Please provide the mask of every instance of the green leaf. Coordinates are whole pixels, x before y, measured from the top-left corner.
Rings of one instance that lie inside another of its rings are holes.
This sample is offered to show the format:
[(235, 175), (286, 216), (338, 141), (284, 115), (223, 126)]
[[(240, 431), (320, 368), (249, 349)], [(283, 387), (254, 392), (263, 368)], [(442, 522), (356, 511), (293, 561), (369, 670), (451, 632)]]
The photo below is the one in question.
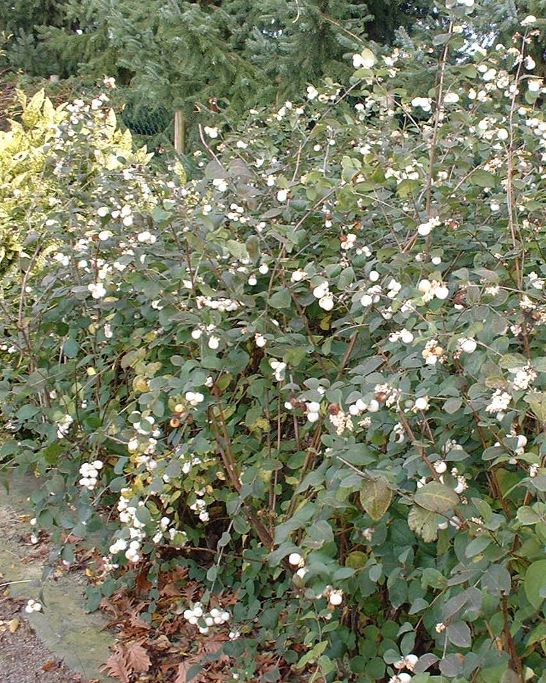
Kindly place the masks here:
[(63, 350), (64, 354), (69, 358), (75, 358), (77, 355), (80, 347), (78, 343), (75, 339), (71, 338), (64, 343)]
[(449, 487), (436, 481), (426, 484), (417, 490), (414, 496), (414, 502), (429, 511), (440, 513), (445, 513), (453, 509), (458, 504), (459, 499), (456, 493)]
[(21, 407), (18, 411), (16, 415), (18, 419), (22, 420), (26, 420), (31, 418), (40, 412), (40, 408), (30, 404), (28, 404)]
[(524, 580), (524, 588), (526, 596), (531, 605), (537, 610), (539, 610), (543, 602), (546, 595), (546, 559), (533, 562), (527, 569)]
[(465, 550), (465, 554), (467, 558), (471, 558), (479, 554), (486, 548), (490, 545), (491, 541), (491, 537), (488, 535), (481, 535), (471, 541), (468, 545)]
[(455, 646), (467, 648), (472, 645), (471, 632), (469, 626), (462, 621), (452, 623), (448, 626), (446, 632), (448, 640)]
[(478, 169), (469, 178), (470, 182), (480, 187), (486, 188), (486, 187), (490, 188), (494, 187), (496, 183), (494, 175), (491, 173), (482, 169)]
[(243, 261), (248, 259), (249, 257), (245, 244), (238, 242), (235, 240), (227, 240), (225, 244), (229, 252), (237, 259)]
[(337, 286), (339, 290), (343, 291), (353, 282), (354, 278), (354, 271), (352, 267), (347, 267), (340, 274), (337, 282)]
[(138, 506), (136, 511), (135, 516), (142, 524), (149, 524), (151, 521), (151, 515), (149, 509), (145, 506)]
[(289, 308), (291, 304), (291, 297), (290, 292), (287, 288), (283, 288), (276, 292), (270, 297), (268, 302), (271, 307), (278, 309)]
[(217, 578), (219, 571), (219, 567), (215, 565), (215, 566), (210, 567), (207, 572), (207, 580), (211, 582), (214, 582)]
[(412, 603), (409, 612), (410, 615), (416, 614), (421, 611), (429, 607), (429, 603), (424, 599), (418, 596)]
[(443, 45), (449, 41), (451, 36), (454, 34), (450, 33), (442, 33), (434, 36), (432, 41), (434, 46), (439, 46)]
[(57, 323), (56, 322), (55, 330), (57, 334), (61, 337), (67, 335), (69, 331), (69, 327), (67, 323), (61, 321)]
[(525, 506), (518, 509), (517, 516), (519, 522), (524, 525), (533, 525), (541, 521), (540, 515), (535, 512), (531, 507)]
[(0, 448), (0, 460), (15, 453), (19, 450), (19, 447), (16, 440), (11, 440), (4, 442)]
[(308, 664), (316, 660), (325, 650), (328, 645), (328, 641), (326, 640), (320, 642), (316, 645), (300, 659), (296, 665), (296, 668), (304, 668)]
[(62, 443), (58, 442), (54, 442), (47, 447), (42, 452), (44, 458), (48, 464), (53, 465), (57, 464), (58, 460), (58, 456), (62, 453), (64, 449)]
[(481, 587), (492, 595), (509, 594), (511, 587), (511, 576), (508, 570), (504, 567), (500, 565), (491, 565), (481, 578)]
[(205, 168), (205, 177), (209, 179), (224, 179), (228, 177), (228, 174), (226, 170), (219, 162), (215, 160), (211, 160)]
[(260, 253), (260, 241), (256, 235), (250, 235), (245, 242), (245, 246), (249, 255), (251, 259), (257, 259)]
[(529, 404), (532, 411), (540, 422), (546, 422), (546, 392), (529, 392), (524, 398), (525, 402)]
[(423, 508), (418, 505), (414, 505), (410, 510), (408, 516), (408, 526), (427, 543), (436, 540), (438, 531), (438, 526), (439, 518), (437, 514)]
[(537, 358), (533, 358), (532, 363), (532, 367), (538, 372), (546, 372), (546, 357), (539, 357)]
[(306, 535), (302, 543), (303, 546), (315, 549), (319, 549), (326, 543), (334, 542), (334, 534), (331, 525), (325, 520), (319, 520), (310, 525)]
[(355, 572), (354, 568), (346, 567), (341, 567), (335, 571), (332, 577), (334, 581), (340, 581), (345, 580), (354, 576)]
[(457, 397), (453, 397), (446, 400), (443, 406), (444, 411), (450, 414), (457, 412), (461, 406), (463, 402), (461, 398)]
[(522, 677), (512, 669), (508, 668), (503, 674), (500, 683), (520, 683)]
[(359, 494), (361, 503), (364, 509), (374, 522), (380, 520), (387, 511), (392, 501), (393, 494), (386, 480), (382, 476), (372, 480), (368, 480), (364, 482)]
[(231, 535), (229, 532), (225, 531), (222, 535), (217, 544), (218, 548), (222, 548), (226, 546), (230, 543), (231, 539)]
[(316, 510), (315, 504), (311, 503), (307, 503), (304, 507), (300, 508), (294, 515), (285, 522), (278, 524), (275, 530), (275, 543), (279, 545), (285, 541), (292, 532), (304, 527), (314, 514)]
[(367, 554), (361, 551), (355, 550), (357, 551), (350, 552), (345, 561), (346, 566), (350, 567), (354, 569), (360, 569), (365, 566), (368, 558)]
[(469, 78), (476, 78), (478, 73), (476, 67), (471, 64), (463, 66), (460, 70), (461, 73), (464, 77)]
[(542, 642), (546, 641), (546, 621), (541, 623), (531, 632), (527, 641), (527, 648), (537, 642)]
[(152, 219), (157, 223), (161, 223), (168, 222), (173, 216), (172, 212), (166, 210), (161, 207), (157, 206), (152, 210)]
[(289, 349), (283, 356), (283, 361), (287, 363), (292, 367), (298, 367), (307, 355), (309, 353), (308, 348), (300, 346)]
[(109, 485), (110, 490), (114, 492), (119, 492), (120, 490), (126, 486), (126, 480), (125, 476), (120, 476), (113, 479), (112, 479)]
[(539, 474), (532, 479), (532, 486), (539, 491), (544, 492), (546, 492), (546, 475), (544, 474)]
[(510, 369), (518, 367), (526, 366), (528, 362), (524, 355), (519, 354), (512, 353), (501, 356), (499, 362), (499, 366), (504, 369)]
[(102, 599), (102, 592), (100, 588), (90, 586), (85, 589), (86, 599), (85, 608), (87, 612), (93, 612), (97, 610)]

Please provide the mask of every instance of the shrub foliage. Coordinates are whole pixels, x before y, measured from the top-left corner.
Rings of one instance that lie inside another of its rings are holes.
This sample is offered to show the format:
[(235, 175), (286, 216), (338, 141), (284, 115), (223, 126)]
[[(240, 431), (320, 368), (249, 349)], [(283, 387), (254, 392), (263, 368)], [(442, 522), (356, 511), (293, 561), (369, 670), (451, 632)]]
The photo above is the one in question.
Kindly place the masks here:
[[(152, 583), (164, 569), (183, 564), (203, 585), (202, 604), (226, 588), (238, 593), (229, 615), (205, 619), (191, 602), (176, 606), (201, 633), (232, 629), (226, 649), (240, 680), (257, 680), (250, 657), (235, 658), (264, 643), (292, 667), (291, 681), (477, 681), (486, 683), (539, 680), (545, 662), (546, 534), (546, 382), (543, 218), (546, 119), (536, 104), (543, 88), (525, 54), (535, 30), (530, 19), (513, 46), (470, 50), (456, 26), (465, 5), (457, 5), (449, 32), (436, 37), (432, 48), (377, 57), (367, 50), (353, 58), (356, 71), (349, 85), (309, 86), (306, 99), (268, 112), (252, 112), (241, 130), (202, 129), (201, 177), (188, 183), (179, 167), (160, 177), (149, 166), (146, 150), (133, 151), (129, 135), (118, 133), (104, 96), (55, 109), (39, 94), (27, 103), (22, 123), (0, 135), (0, 229), (3, 234), (1, 417), (12, 435), (0, 451), (6, 461), (40, 475), (45, 483), (32, 494), (38, 527), (53, 530), (61, 540), (97, 534), (103, 549), (103, 580), (88, 592), (91, 606), (145, 566)], [(431, 81), (431, 90), (407, 93), (403, 83), (416, 64)], [(60, 557), (71, 563), (74, 547), (64, 540)], [(205, 563), (196, 548), (213, 549)], [(264, 680), (277, 680), (274, 666)]]

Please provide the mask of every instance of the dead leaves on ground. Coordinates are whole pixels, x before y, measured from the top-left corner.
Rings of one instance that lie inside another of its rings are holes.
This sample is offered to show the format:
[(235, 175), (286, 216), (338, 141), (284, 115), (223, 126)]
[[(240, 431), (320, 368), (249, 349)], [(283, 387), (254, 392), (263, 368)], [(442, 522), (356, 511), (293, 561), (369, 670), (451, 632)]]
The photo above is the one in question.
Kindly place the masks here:
[(138, 674), (146, 674), (154, 670), (153, 678), (143, 680), (164, 681), (172, 681), (172, 683), (189, 683), (188, 673), (203, 664), (203, 671), (196, 673), (192, 672), (191, 683), (201, 683), (205, 681), (218, 681), (225, 680), (225, 671), (224, 666), (230, 664), (230, 657), (221, 654), (221, 650), (228, 637), (224, 635), (215, 635), (197, 643), (196, 650), (192, 654), (179, 645), (175, 645), (162, 633), (155, 639), (126, 642), (119, 642), (114, 646), (114, 651), (102, 669), (110, 676), (123, 683), (131, 683), (139, 678)]
[(143, 645), (143, 642), (133, 642), (129, 644), (120, 643), (116, 644), (114, 651), (107, 661), (104, 666), (104, 670), (111, 676), (118, 679), (122, 683), (130, 683), (132, 674), (147, 673), (151, 667), (152, 663), (147, 651)]
[(207, 664), (208, 655), (218, 655), (217, 657), (213, 657), (215, 666), (214, 668), (222, 668), (231, 662), (228, 656), (220, 654), (223, 646), (227, 639), (220, 634), (215, 634), (198, 643), (198, 653), (193, 656), (186, 658), (183, 662), (178, 665), (177, 674), (174, 683), (192, 683), (204, 683), (208, 681), (224, 680), (221, 678), (216, 678), (217, 673), (212, 670), (198, 672), (188, 680), (188, 675), (195, 666), (201, 664)]
[(9, 632), (13, 634), (17, 631), (19, 627), (21, 622), (19, 617), (15, 617), (9, 621), (7, 625), (8, 627)]
[[(135, 586), (132, 592), (121, 590), (102, 600), (101, 607), (111, 618), (111, 624), (116, 626), (118, 641), (112, 654), (104, 666), (104, 672), (121, 683), (222, 683), (232, 678), (232, 672), (238, 663), (223, 652), (224, 645), (229, 641), (228, 633), (230, 626), (211, 630), (208, 634), (199, 634), (195, 626), (190, 625), (184, 618), (182, 612), (191, 603), (201, 599), (203, 588), (198, 582), (189, 578), (187, 569), (178, 567), (161, 575), (157, 588), (158, 597), (155, 602), (154, 611), (150, 610), (149, 590), (151, 586), (144, 568), (135, 582)], [(281, 671), (281, 680), (301, 681), (309, 679), (294, 674), (290, 666), (273, 651), (275, 646), (273, 642), (262, 644), (261, 651), (255, 655), (256, 668), (260, 676), (272, 671)], [(233, 592), (214, 597), (209, 607), (231, 607), (238, 602), (238, 595)]]
[[(188, 579), (187, 569), (177, 568), (162, 575), (158, 588), (159, 596), (151, 621), (147, 612), (150, 604), (148, 594), (151, 585), (144, 570), (138, 576), (132, 593), (119, 591), (101, 601), (101, 607), (111, 618), (111, 624), (118, 628), (118, 641), (103, 668), (108, 675), (123, 683), (132, 683), (137, 680), (171, 683), (187, 683), (187, 674), (193, 668), (191, 682), (225, 680), (225, 666), (230, 662), (229, 657), (221, 654), (221, 650), (228, 637), (226, 633), (203, 635), (196, 634), (195, 628), (183, 618), (180, 607), (199, 599), (202, 590), (198, 583)], [(225, 606), (234, 604), (237, 598), (234, 594), (222, 596), (221, 603)], [(193, 675), (193, 671), (202, 664), (207, 671)]]
[(7, 631), (12, 634), (17, 631), (21, 623), (20, 617), (15, 617), (8, 620), (0, 620), (0, 633)]

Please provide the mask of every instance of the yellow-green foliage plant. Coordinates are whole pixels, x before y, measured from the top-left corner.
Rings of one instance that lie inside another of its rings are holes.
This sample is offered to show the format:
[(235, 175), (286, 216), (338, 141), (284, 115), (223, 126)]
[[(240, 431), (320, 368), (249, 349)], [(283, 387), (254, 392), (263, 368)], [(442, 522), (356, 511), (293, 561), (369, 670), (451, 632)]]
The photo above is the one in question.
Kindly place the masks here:
[[(100, 169), (115, 171), (130, 163), (147, 163), (150, 157), (145, 150), (134, 151), (130, 131), (121, 132), (117, 127), (115, 114), (105, 106), (106, 94), (86, 105), (81, 100), (55, 107), (42, 91), (38, 91), (30, 100), (20, 91), (19, 99), (22, 110), (20, 121), (12, 121), (9, 131), (0, 131), (0, 274), (4, 276), (25, 245), (32, 244), (33, 260), (42, 262), (51, 251), (52, 241), (60, 236), (55, 231), (55, 214), (63, 212), (68, 205), (74, 211), (78, 204), (77, 197), (71, 195), (71, 188), (91, 183)], [(92, 110), (93, 116), (71, 129), (68, 149), (63, 134), (82, 108)]]

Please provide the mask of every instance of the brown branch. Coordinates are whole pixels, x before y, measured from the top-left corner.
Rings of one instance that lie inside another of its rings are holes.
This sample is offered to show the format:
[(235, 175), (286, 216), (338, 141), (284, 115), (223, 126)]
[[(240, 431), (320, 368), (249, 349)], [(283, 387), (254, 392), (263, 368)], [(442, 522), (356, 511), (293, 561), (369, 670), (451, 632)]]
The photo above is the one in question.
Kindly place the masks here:
[[(321, 416), (316, 426), (311, 445), (307, 448), (307, 454), (301, 470), (299, 483), (300, 485), (305, 476), (312, 467), (318, 454), (321, 440), (324, 418)], [(351, 337), (341, 363), (340, 367), (336, 376), (336, 381), (340, 378), (348, 363), (353, 352), (356, 341), (360, 330), (356, 330)], [(298, 496), (294, 495), (291, 500), (286, 514), (286, 518), (290, 518), (296, 508)]]
[[(427, 179), (427, 183), (425, 189), (425, 209), (427, 218), (431, 218), (432, 188), (432, 183), (434, 166), (436, 154), (439, 128), (443, 118), (444, 110), (444, 83), (448, 52), (449, 50), (449, 38), (444, 46), (440, 60), (440, 69), (435, 117), (433, 132), (429, 152), (429, 166)], [(453, 29), (453, 23), (449, 24), (448, 33), (451, 34)]]
[[(240, 493), (242, 487), (236, 461), (234, 457), (222, 407), (217, 404), (218, 415), (215, 415), (211, 406), (208, 412), (209, 418), (215, 437), (220, 454), (227, 479), (231, 486), (236, 492)], [(255, 530), (262, 544), (270, 551), (273, 546), (273, 538), (271, 534), (259, 518), (257, 512), (251, 508), (247, 503), (242, 506), (245, 515), (248, 521)]]
[(503, 595), (501, 599), (501, 604), (503, 620), (503, 647), (510, 657), (509, 663), (512, 669), (517, 675), (521, 682), (524, 683), (525, 679), (523, 675), (521, 658), (519, 657), (510, 629), (510, 624), (511, 622), (508, 610), (508, 599), (506, 595)]

